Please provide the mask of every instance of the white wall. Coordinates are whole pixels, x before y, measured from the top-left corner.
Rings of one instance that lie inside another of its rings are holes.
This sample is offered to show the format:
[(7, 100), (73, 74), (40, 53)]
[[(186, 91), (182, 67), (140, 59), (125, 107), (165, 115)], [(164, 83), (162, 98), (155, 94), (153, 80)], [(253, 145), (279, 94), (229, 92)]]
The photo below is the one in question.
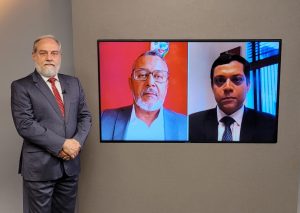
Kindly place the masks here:
[(63, 53), (62, 72), (68, 74), (74, 74), (72, 36), (71, 0), (28, 0), (24, 1), (20, 0), (0, 0), (0, 60), (1, 68), (0, 89), (0, 111), (1, 115), (0, 130), (1, 142), (0, 157), (0, 212), (9, 213), (22, 212), (22, 181), (21, 176), (17, 174), (20, 153), (21, 149), (22, 139), (17, 133), (13, 124), (10, 108), (10, 85), (12, 81), (25, 76), (32, 72), (34, 67), (31, 58), (32, 44), (36, 37), (45, 34), (54, 34), (62, 41), (63, 47)]

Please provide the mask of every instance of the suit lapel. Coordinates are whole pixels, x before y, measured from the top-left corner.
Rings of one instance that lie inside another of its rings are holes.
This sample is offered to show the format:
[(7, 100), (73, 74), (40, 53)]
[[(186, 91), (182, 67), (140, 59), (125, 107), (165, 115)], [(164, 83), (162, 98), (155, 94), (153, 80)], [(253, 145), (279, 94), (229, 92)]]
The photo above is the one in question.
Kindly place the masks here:
[(218, 140), (218, 127), (217, 112), (216, 108), (212, 109), (213, 110), (208, 111), (207, 117), (205, 119), (206, 123), (205, 125), (205, 129), (206, 139), (209, 141), (213, 141), (217, 142)]
[(241, 126), (240, 139), (240, 141), (246, 142), (248, 141), (252, 141), (252, 138), (255, 131), (255, 127), (254, 120), (255, 120), (254, 116), (249, 109), (245, 107), (244, 113)]
[(165, 140), (167, 141), (176, 140), (178, 137), (179, 131), (177, 123), (175, 119), (172, 115), (167, 109), (163, 108), (164, 112), (164, 128)]
[(116, 120), (116, 124), (114, 129), (113, 140), (123, 140), (125, 135), (127, 125), (131, 115), (132, 107), (130, 106), (123, 109), (118, 113)]
[(63, 119), (61, 115), (61, 113), (55, 98), (50, 89), (46, 83), (39, 74), (35, 71), (32, 76), (33, 77), (33, 81), (35, 85), (45, 97), (52, 107), (61, 118)]

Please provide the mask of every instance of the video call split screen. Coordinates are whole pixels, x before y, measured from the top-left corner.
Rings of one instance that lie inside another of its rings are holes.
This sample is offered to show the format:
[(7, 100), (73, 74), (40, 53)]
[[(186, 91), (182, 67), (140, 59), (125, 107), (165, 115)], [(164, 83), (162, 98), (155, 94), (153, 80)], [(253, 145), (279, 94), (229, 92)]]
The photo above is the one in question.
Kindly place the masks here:
[(240, 40), (101, 40), (97, 40), (98, 56), (99, 96), (99, 120), (100, 142), (165, 143), (277, 143), (280, 71), (281, 55), (281, 39)]

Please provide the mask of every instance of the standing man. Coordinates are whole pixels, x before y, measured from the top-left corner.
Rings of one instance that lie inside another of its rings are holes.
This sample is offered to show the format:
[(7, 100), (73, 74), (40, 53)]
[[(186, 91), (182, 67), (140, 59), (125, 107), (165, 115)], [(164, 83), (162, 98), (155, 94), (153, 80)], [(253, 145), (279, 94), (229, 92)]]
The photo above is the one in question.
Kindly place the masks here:
[(184, 115), (176, 113), (164, 108), (163, 105), (167, 92), (169, 74), (167, 65), (163, 57), (155, 51), (148, 51), (139, 56), (134, 63), (129, 81), (129, 86), (133, 96), (133, 105), (123, 107), (116, 109), (110, 109), (103, 112), (101, 116), (101, 140), (104, 141), (175, 141), (187, 141), (187, 119)]
[(23, 213), (73, 213), (75, 209), (78, 182), (78, 178), (80, 169), (80, 151), (86, 139), (91, 126), (91, 115), (87, 107), (83, 90), (77, 78), (58, 73), (61, 65), (61, 44), (53, 35), (47, 35), (37, 38), (33, 45), (32, 59), (35, 63), (35, 71), (26, 77), (13, 82), (11, 86), (11, 106), (13, 119), (18, 132), (23, 139), (23, 143), (20, 160), (19, 171), (23, 177)]
[(191, 114), (189, 118), (189, 125), (190, 129), (189, 133), (191, 141), (196, 142), (239, 141), (244, 142), (276, 142), (277, 134), (277, 124), (274, 116), (266, 113), (259, 112), (244, 106), (245, 99), (250, 86), (249, 74), (250, 70), (249, 63), (242, 57), (238, 55), (222, 54), (215, 61), (212, 66), (210, 75), (211, 81), (211, 85), (217, 105), (215, 108), (204, 111)]

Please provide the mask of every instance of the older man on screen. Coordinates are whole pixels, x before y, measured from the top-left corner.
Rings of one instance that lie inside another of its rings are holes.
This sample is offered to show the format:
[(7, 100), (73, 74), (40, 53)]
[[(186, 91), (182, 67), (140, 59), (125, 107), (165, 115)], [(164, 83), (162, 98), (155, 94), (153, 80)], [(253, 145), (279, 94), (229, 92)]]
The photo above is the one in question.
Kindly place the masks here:
[(129, 84), (133, 97), (133, 105), (114, 109), (105, 110), (101, 116), (101, 141), (187, 141), (187, 119), (185, 115), (176, 113), (164, 108), (163, 105), (167, 93), (169, 76), (168, 67), (163, 57), (155, 51), (148, 51), (139, 56), (134, 63), (131, 75), (129, 79)]

